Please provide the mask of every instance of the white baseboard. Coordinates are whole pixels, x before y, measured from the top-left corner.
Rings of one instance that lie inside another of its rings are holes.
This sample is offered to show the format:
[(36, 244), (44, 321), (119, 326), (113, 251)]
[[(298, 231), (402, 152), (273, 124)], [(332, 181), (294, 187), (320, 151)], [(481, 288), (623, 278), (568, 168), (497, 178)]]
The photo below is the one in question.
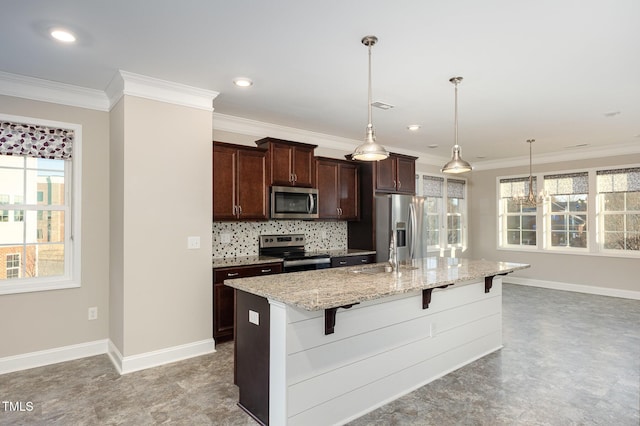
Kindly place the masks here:
[(27, 353), (8, 357), (0, 358), (0, 374), (9, 373), (57, 363), (103, 354), (107, 352), (108, 344), (108, 339), (72, 345), (51, 349)]
[(107, 354), (115, 367), (120, 374), (126, 374), (131, 372), (174, 362), (198, 356), (215, 352), (215, 343), (213, 339), (207, 339), (200, 341), (127, 357), (123, 357), (117, 347), (107, 339), (62, 347), (1, 358), (0, 359), (0, 374), (4, 374), (73, 360), (96, 355)]
[(614, 297), (638, 300), (640, 300), (640, 291), (635, 291), (593, 286), (541, 280), (526, 278), (507, 276), (503, 278), (503, 282), (514, 284), (553, 289), (558, 290), (575, 292)]
[(179, 361), (190, 358), (215, 352), (215, 343), (213, 339), (207, 339), (200, 341), (186, 344), (131, 356), (123, 356), (115, 345), (109, 340), (108, 354), (115, 367), (121, 375), (149, 368)]

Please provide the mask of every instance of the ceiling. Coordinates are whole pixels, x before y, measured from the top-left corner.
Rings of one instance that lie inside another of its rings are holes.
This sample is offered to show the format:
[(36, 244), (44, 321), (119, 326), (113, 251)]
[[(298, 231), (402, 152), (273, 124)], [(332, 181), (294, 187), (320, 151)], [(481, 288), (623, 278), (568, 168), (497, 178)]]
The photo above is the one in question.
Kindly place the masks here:
[[(464, 158), (475, 165), (528, 156), (527, 139), (535, 138), (534, 155), (551, 157), (586, 152), (640, 152), (640, 2), (636, 0), (544, 0), (525, 2), (509, 0), (452, 0), (352, 1), (236, 0), (120, 0), (98, 1), (74, 0), (26, 0), (4, 3), (0, 40), (0, 71), (104, 90), (118, 69), (219, 92), (214, 102), (215, 112), (354, 140), (354, 146), (364, 138), (367, 121), (367, 48), (361, 44), (361, 37), (371, 34), (380, 38), (372, 51), (373, 100), (395, 105), (391, 110), (372, 109), (377, 141), (393, 151), (448, 158), (454, 137), (454, 87), (448, 80), (455, 75), (465, 78), (459, 87), (459, 140)], [(48, 37), (49, 28), (62, 25), (77, 34), (78, 42), (64, 46)], [(236, 88), (231, 81), (238, 76), (250, 77), (254, 83), (251, 88)], [(408, 124), (422, 125), (418, 132), (407, 131)]]

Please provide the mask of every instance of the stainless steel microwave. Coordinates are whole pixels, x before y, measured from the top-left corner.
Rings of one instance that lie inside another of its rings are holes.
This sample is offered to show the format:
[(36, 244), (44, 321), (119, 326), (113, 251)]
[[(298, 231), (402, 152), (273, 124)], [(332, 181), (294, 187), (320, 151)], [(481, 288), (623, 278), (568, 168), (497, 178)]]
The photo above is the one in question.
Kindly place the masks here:
[(270, 217), (273, 219), (299, 219), (306, 220), (318, 218), (318, 190), (314, 188), (288, 187), (279, 186), (271, 186), (271, 204)]

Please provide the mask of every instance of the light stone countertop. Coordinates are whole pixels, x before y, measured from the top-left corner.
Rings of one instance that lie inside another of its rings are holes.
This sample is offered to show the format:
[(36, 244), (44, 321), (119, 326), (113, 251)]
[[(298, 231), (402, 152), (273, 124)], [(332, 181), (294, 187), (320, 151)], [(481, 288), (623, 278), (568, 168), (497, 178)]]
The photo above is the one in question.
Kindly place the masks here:
[(283, 262), (283, 258), (279, 258), (268, 256), (260, 256), (257, 255), (253, 256), (249, 256), (226, 258), (212, 258), (212, 266), (214, 269), (217, 268), (255, 265), (267, 263), (274, 263)]
[(500, 274), (505, 274), (521, 269), (530, 268), (529, 264), (457, 258), (429, 257), (411, 261), (400, 266), (398, 274), (384, 272), (370, 273), (384, 267), (387, 263), (371, 264), (360, 266), (326, 269), (256, 277), (225, 280), (225, 285), (253, 294), (310, 311), (322, 310), (385, 297), (479, 279)]

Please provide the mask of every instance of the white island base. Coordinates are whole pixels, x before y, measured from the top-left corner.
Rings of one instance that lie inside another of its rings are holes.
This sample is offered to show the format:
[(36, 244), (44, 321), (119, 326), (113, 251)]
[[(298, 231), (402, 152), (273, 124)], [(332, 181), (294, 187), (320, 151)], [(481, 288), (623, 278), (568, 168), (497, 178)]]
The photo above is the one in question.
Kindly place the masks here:
[[(347, 309), (337, 309), (334, 334), (325, 335), (325, 311), (309, 311), (236, 290), (236, 381), (240, 389), (239, 405), (262, 423), (273, 425), (318, 425), (341, 424), (352, 420), (502, 347), (502, 278), (496, 275), (489, 292), (485, 292), (485, 279), (469, 283), (458, 283), (443, 289), (434, 289), (428, 308), (423, 310), (423, 292), (412, 292), (364, 302)], [(269, 372), (261, 371), (268, 365)], [(257, 362), (255, 356), (263, 359)]]

